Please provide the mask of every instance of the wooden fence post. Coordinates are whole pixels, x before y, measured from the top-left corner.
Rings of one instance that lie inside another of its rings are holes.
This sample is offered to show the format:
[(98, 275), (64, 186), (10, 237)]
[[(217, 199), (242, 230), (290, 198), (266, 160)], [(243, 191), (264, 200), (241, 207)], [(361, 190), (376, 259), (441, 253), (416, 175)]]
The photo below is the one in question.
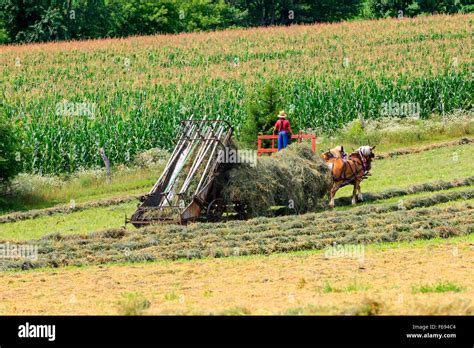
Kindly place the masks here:
[(110, 162), (108, 158), (105, 153), (105, 152), (103, 148), (100, 148), (99, 151), (101, 157), (104, 162), (106, 170), (106, 174), (107, 182), (110, 183), (110, 177), (111, 173), (110, 168)]

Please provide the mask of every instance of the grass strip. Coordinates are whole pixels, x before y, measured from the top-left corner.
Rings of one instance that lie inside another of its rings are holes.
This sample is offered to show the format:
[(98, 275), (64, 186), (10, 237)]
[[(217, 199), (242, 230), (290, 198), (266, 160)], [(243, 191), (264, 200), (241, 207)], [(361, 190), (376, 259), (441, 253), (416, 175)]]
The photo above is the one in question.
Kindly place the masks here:
[(468, 203), (461, 205), (440, 208), (429, 206), (441, 202), (469, 197), (474, 197), (474, 189), (465, 193), (457, 192), (410, 200), (403, 206), (389, 204), (384, 207), (361, 207), (358, 214), (355, 209), (350, 212), (336, 212), (269, 219), (255, 219), (242, 222), (194, 224), (187, 226), (172, 225), (148, 227), (137, 231), (128, 231), (121, 229), (112, 229), (85, 235), (67, 235), (53, 234), (40, 239), (21, 243), (38, 247), (38, 256), (37, 260), (13, 259), (5, 259), (0, 262), (0, 269), (26, 269), (42, 267), (61, 267), (71, 265), (77, 266), (118, 262), (135, 262), (215, 257), (237, 256), (317, 249), (322, 249), (334, 244), (362, 244), (409, 241), (420, 239), (443, 238), (466, 235), (474, 232), (474, 206)]

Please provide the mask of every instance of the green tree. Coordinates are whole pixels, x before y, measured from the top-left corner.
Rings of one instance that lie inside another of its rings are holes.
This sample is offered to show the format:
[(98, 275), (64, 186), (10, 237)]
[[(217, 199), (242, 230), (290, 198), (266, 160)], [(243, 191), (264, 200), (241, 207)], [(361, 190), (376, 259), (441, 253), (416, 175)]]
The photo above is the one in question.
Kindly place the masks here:
[(68, 0), (64, 1), (58, 0), (0, 0), (0, 40), (2, 40), (2, 28), (8, 37), (7, 42), (34, 42), (71, 39), (96, 38), (108, 36), (117, 32), (111, 28), (116, 24), (112, 20), (112, 10), (120, 11), (119, 17), (123, 17), (123, 0)]
[(121, 36), (147, 34), (164, 33), (171, 33), (180, 32), (181, 26), (179, 15), (178, 4), (176, 0), (132, 0), (124, 2), (122, 15), (123, 17), (122, 27), (117, 31)]
[(189, 31), (201, 31), (221, 29), (227, 28), (235, 25), (239, 23), (240, 13), (235, 7), (230, 6), (223, 0), (185, 0), (180, 2), (179, 17), (184, 30)]
[(33, 0), (0, 0), (0, 15), (3, 22), (9, 38), (9, 41), (14, 42), (19, 42), (23, 40), (25, 35), (24, 31), (41, 19), (42, 14), (48, 6), (47, 2), (42, 0), (35, 1)]
[(247, 105), (248, 110), (247, 119), (242, 128), (240, 140), (246, 146), (251, 147), (255, 147), (256, 143), (257, 135), (267, 135), (272, 134), (273, 127), (277, 116), (283, 105), (283, 101), (279, 91), (275, 83), (269, 83), (264, 86), (262, 91), (252, 95)]
[(10, 41), (9, 38), (8, 33), (6, 29), (3, 25), (4, 24), (0, 22), (0, 44), (5, 44), (9, 42)]
[(66, 26), (63, 21), (64, 21), (63, 15), (59, 9), (50, 7), (41, 14), (41, 18), (25, 30), (18, 33), (16, 39), (17, 41), (28, 42), (44, 42), (58, 40), (63, 40), (68, 38), (68, 31)]
[(445, 13), (450, 14), (460, 12), (470, 4), (473, 0), (368, 0), (368, 3), (371, 10), (375, 17), (393, 17), (402, 15), (403, 16), (415, 16), (423, 14)]
[[(111, 34), (114, 33), (113, 27), (115, 24), (112, 19), (112, 11), (118, 3), (116, 1), (98, 0), (76, 0), (64, 9), (64, 16), (70, 37), (76, 39), (91, 39), (112, 36)], [(121, 3), (119, 8), (121, 12)]]
[(243, 24), (250, 26), (271, 25), (286, 25), (294, 23), (305, 23), (320, 22), (337, 21), (355, 17), (360, 11), (360, 7), (364, 0), (274, 0), (270, 1), (264, 0), (231, 0), (229, 3), (246, 12), (246, 19)]
[(317, 0), (312, 4), (311, 9), (311, 17), (312, 21), (319, 22), (335, 22), (343, 20), (351, 19), (358, 15), (361, 10), (364, 0)]

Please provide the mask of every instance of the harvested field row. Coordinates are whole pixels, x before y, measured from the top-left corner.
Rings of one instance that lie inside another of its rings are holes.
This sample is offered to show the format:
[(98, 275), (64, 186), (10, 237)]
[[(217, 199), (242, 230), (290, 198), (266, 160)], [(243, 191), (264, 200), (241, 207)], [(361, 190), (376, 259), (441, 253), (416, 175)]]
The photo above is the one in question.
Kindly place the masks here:
[[(469, 186), (474, 185), (474, 176), (469, 176), (471, 177), (455, 179), (450, 181), (437, 181), (421, 184), (417, 184), (404, 188), (395, 188), (373, 193), (363, 193), (364, 201), (370, 201), (368, 202), (414, 194), (422, 192), (432, 192), (450, 189), (458, 187)], [(336, 206), (347, 205), (351, 205), (351, 197), (340, 197), (335, 200)]]
[(435, 149), (447, 147), (452, 146), (469, 144), (474, 142), (474, 138), (462, 138), (458, 140), (437, 143), (423, 146), (406, 148), (379, 154), (377, 155), (375, 159), (378, 160), (405, 155), (428, 151)]
[[(241, 314), (264, 315), (372, 315), (474, 315), (474, 280), (472, 276), (474, 241), (470, 236), (443, 240), (434, 240), (383, 247), (372, 246), (364, 247), (363, 260), (346, 257), (326, 257), (325, 252), (292, 253), (247, 257), (194, 260), (187, 262), (159, 262), (144, 264), (123, 264), (54, 270), (49, 269), (30, 272), (0, 272), (0, 315), (124, 315), (128, 307), (123, 305), (124, 294), (137, 294), (134, 299), (147, 299), (151, 305), (139, 313), (145, 315), (236, 315)], [(446, 282), (457, 285), (463, 289), (459, 292), (448, 291), (440, 293), (414, 293), (413, 288), (422, 285), (442, 284)]]
[(87, 209), (117, 205), (127, 203), (137, 199), (141, 195), (130, 195), (126, 196), (109, 199), (105, 199), (72, 205), (60, 205), (50, 208), (30, 210), (25, 212), (19, 212), (11, 213), (6, 215), (0, 216), (0, 224), (4, 223), (8, 223), (15, 222), (28, 219), (32, 219), (44, 216), (50, 216), (56, 214), (66, 214), (75, 212)]
[[(365, 207), (360, 208), (366, 214), (354, 214), (354, 211), (337, 213), (332, 216), (328, 214), (309, 214), (301, 216), (274, 219), (262, 218), (241, 222), (209, 224), (194, 224), (187, 227), (174, 225), (151, 227), (138, 231), (128, 231), (121, 229), (113, 229), (84, 236), (76, 235), (63, 236), (55, 234), (29, 243), (38, 246), (38, 259), (33, 261), (17, 260), (5, 260), (0, 266), (4, 269), (25, 269), (41, 267), (58, 267), (70, 265), (99, 264), (113, 262), (132, 262), (187, 258), (222, 257), (235, 255), (268, 254), (279, 252), (314, 249), (322, 249), (334, 243), (343, 244), (360, 244), (427, 239), (438, 237), (445, 238), (473, 233), (474, 229), (473, 205), (468, 203), (444, 208), (435, 207), (409, 210), (415, 207), (437, 203), (431, 196), (431, 200), (422, 199), (407, 201), (403, 207), (388, 205), (384, 209)], [(443, 196), (449, 196), (449, 200), (474, 197), (474, 189), (463, 193), (455, 192)]]
[[(474, 190), (470, 189), (468, 190), (457, 191), (445, 193), (440, 193), (426, 197), (419, 197), (400, 201), (396, 203), (379, 204), (360, 206), (353, 209), (341, 211), (327, 211), (319, 213), (308, 214), (300, 216), (300, 220), (303, 221), (323, 220), (327, 218), (334, 218), (336, 219), (342, 216), (353, 216), (366, 215), (376, 213), (385, 213), (400, 210), (411, 210), (417, 208), (428, 207), (439, 204), (462, 199), (463, 200), (468, 200), (474, 198)], [(268, 218), (258, 218), (251, 221), (258, 221), (263, 223), (264, 219), (269, 222), (274, 221), (276, 219)], [(279, 222), (287, 221), (296, 217), (294, 216), (281, 217)]]
[[(121, 228), (124, 224), (124, 217), (131, 215), (134, 210), (136, 205), (136, 201), (108, 207), (94, 208), (68, 214), (60, 214), (15, 222), (14, 223), (0, 224), (0, 239), (6, 241), (25, 241), (38, 239), (51, 234), (58, 233), (64, 236), (71, 234), (83, 235), (100, 231), (108, 230), (114, 228)], [(427, 197), (434, 194), (431, 192), (424, 192), (411, 195), (372, 202), (367, 202), (353, 206), (339, 206), (331, 216), (337, 215), (338, 212), (349, 211), (362, 207), (375, 204), (379, 205), (393, 203), (403, 204), (403, 202), (417, 198)], [(280, 208), (276, 213), (280, 218), (288, 216), (291, 221), (295, 218), (292, 211), (286, 212), (286, 215), (277, 213), (285, 208)], [(436, 192), (436, 194), (444, 194), (453, 192), (466, 190), (465, 186), (449, 190)], [(136, 230), (132, 225), (126, 225), (127, 230)], [(441, 203), (447, 206), (452, 202)], [(472, 199), (469, 203), (474, 203)]]
[[(0, 224), (7, 223), (11, 223), (19, 221), (57, 214), (67, 214), (87, 209), (117, 205), (130, 202), (137, 199), (141, 195), (130, 195), (122, 197), (118, 197), (111, 199), (100, 200), (77, 204), (73, 208), (69, 205), (61, 205), (49, 208), (32, 210), (24, 212), (19, 212), (11, 213), (6, 215), (0, 216)], [(364, 201), (369, 202), (407, 195), (423, 192), (432, 192), (466, 186), (470, 186), (474, 184), (474, 176), (456, 179), (448, 181), (446, 180), (441, 180), (420, 184), (411, 185), (405, 188), (397, 188), (385, 190), (381, 192), (369, 193), (364, 193)], [(336, 206), (351, 205), (351, 197), (341, 197), (336, 199)]]

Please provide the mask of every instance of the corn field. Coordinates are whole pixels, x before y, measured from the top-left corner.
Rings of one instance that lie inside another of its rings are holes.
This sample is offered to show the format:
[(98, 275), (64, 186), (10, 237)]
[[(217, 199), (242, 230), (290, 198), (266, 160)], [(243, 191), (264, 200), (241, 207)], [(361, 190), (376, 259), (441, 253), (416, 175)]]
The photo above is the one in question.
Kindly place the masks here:
[(99, 148), (103, 148), (113, 165), (130, 162), (138, 152), (154, 147), (171, 148), (180, 120), (192, 117), (226, 118), (235, 126), (238, 134), (247, 114), (247, 101), (268, 82), (278, 86), (294, 129), (333, 130), (358, 117), (371, 118), (382, 117), (381, 108), (386, 103), (414, 103), (419, 106), (421, 118), (436, 113), (448, 113), (456, 109), (472, 109), (471, 43), (473, 15), (456, 15), (327, 24), (156, 36), (0, 47), (2, 111), (19, 126), (24, 134), (22, 156), (24, 171), (46, 173), (72, 172), (82, 168), (102, 165)]

